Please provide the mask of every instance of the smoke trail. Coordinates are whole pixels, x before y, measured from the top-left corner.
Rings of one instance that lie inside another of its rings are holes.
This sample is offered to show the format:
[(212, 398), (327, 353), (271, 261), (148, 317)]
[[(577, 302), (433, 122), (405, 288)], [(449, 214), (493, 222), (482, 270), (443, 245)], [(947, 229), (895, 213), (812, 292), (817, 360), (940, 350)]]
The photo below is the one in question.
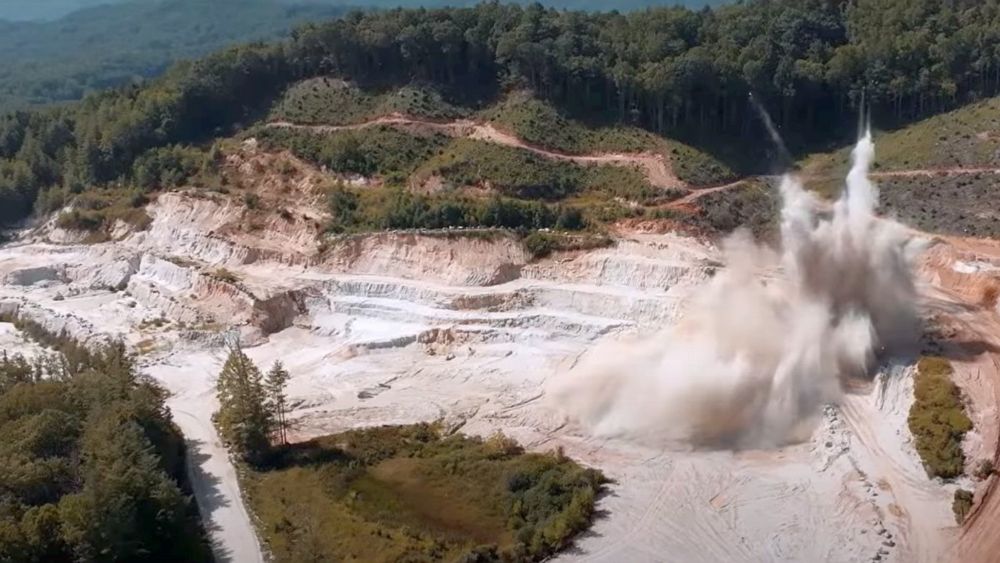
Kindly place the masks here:
[(722, 244), (727, 265), (694, 299), (680, 324), (653, 337), (629, 343), (611, 343), (591, 352), (575, 370), (555, 380), (548, 395), (555, 404), (599, 435), (625, 437), (659, 444), (671, 442), (717, 446), (771, 446), (802, 438), (823, 405), (839, 401), (843, 380), (867, 375), (878, 353), (893, 353), (915, 342), (918, 326), (914, 305), (916, 296), (911, 265), (918, 248), (901, 225), (876, 218), (877, 191), (866, 175), (875, 155), (871, 135), (866, 133), (856, 145), (846, 190), (831, 212), (820, 216), (818, 203), (794, 176), (785, 176), (780, 187), (783, 202), (780, 252), (754, 243), (747, 233), (736, 233)]
[(781, 161), (781, 165), (786, 167), (793, 163), (794, 159), (791, 156), (784, 141), (773, 122), (770, 115), (767, 111), (750, 92), (748, 98), (764, 125), (771, 139), (779, 151), (779, 156)]

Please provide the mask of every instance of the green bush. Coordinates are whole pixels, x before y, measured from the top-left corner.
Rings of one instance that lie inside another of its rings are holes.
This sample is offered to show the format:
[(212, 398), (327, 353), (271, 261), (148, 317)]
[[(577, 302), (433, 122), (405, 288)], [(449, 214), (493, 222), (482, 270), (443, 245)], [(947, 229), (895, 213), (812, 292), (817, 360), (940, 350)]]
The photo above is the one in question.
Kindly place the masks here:
[(531, 255), (537, 258), (545, 257), (551, 254), (554, 245), (552, 238), (538, 232), (529, 234), (523, 241), (525, 247)]
[(922, 357), (919, 362), (914, 382), (914, 402), (911, 407), (908, 419), (909, 428), (915, 439), (915, 445), (929, 476), (947, 479), (956, 477), (964, 473), (965, 457), (962, 448), (962, 440), (966, 432), (972, 429), (972, 424), (965, 412), (960, 389), (951, 381), (952, 367), (946, 359), (938, 357)]

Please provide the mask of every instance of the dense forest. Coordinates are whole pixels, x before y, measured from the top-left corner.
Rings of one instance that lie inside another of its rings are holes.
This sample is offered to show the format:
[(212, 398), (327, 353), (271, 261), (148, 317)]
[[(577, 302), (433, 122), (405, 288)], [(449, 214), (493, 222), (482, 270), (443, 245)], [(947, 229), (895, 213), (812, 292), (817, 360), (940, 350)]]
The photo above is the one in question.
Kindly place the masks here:
[(166, 392), (139, 372), (122, 344), (114, 344), (93, 352), (68, 339), (49, 333), (30, 321), (10, 319), (28, 333), (59, 350), (31, 359), (4, 352), (0, 358), (0, 561), (50, 563), (80, 561), (207, 561), (213, 560), (194, 505), (182, 484), (186, 482), (184, 443), (165, 406)]
[(289, 85), (307, 77), (335, 75), (369, 85), (432, 84), (457, 104), (480, 106), (508, 88), (529, 88), (570, 116), (637, 125), (654, 132), (704, 142), (738, 142), (757, 121), (748, 99), (749, 94), (770, 110), (794, 147), (839, 140), (838, 133), (851, 125), (861, 99), (866, 97), (875, 120), (884, 124), (918, 118), (998, 93), (1000, 82), (1000, 0), (756, 0), (712, 10), (661, 8), (624, 14), (572, 12), (489, 3), (470, 8), (354, 13), (342, 19), (300, 27), (288, 41), (232, 48), (197, 61), (178, 64), (157, 81), (90, 96), (79, 104), (45, 111), (13, 113), (0, 121), (0, 220), (9, 222), (27, 216), (39, 200), (46, 209), (59, 204), (64, 196), (97, 185), (134, 183), (137, 161), (151, 149), (227, 135), (257, 120)]

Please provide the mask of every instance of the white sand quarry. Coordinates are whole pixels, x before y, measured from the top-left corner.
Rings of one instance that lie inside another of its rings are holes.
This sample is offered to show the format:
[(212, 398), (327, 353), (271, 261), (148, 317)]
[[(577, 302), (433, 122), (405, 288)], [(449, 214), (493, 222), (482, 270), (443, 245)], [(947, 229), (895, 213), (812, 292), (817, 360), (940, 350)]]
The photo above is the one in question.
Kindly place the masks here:
[[(264, 366), (280, 358), (294, 375), (290, 385), (298, 439), (361, 426), (442, 419), (465, 432), (487, 434), (500, 429), (538, 450), (563, 446), (569, 455), (604, 470), (615, 482), (599, 505), (601, 517), (562, 560), (620, 562), (941, 561), (959, 535), (949, 508), (954, 487), (928, 481), (915, 455), (905, 421), (912, 395), (908, 365), (887, 366), (869, 387), (851, 392), (839, 407), (827, 406), (809, 439), (795, 446), (752, 451), (679, 451), (598, 438), (564, 418), (543, 399), (543, 386), (556, 374), (570, 369), (596, 342), (651, 332), (680, 319), (686, 300), (720, 268), (716, 248), (674, 235), (638, 235), (609, 249), (565, 255), (532, 264), (519, 246), (504, 236), (468, 238), (391, 233), (356, 238), (318, 255), (308, 235), (289, 230), (251, 234), (230, 227), (242, 221), (244, 211), (230, 201), (174, 194), (161, 198), (149, 208), (154, 220), (149, 230), (96, 246), (42, 243), (40, 236), (0, 248), (0, 306), (84, 339), (123, 338), (138, 350), (144, 369), (173, 393), (169, 405), (190, 446), (197, 498), (208, 520), (221, 559), (243, 563), (263, 560), (250, 520), (240, 499), (235, 475), (211, 425), (215, 377), (225, 357), (224, 332), (241, 335), (250, 356)], [(31, 348), (1, 324), (0, 345), (12, 351)], [(236, 283), (218, 274), (221, 266), (236, 276)], [(65, 232), (44, 235), (66, 240)]]

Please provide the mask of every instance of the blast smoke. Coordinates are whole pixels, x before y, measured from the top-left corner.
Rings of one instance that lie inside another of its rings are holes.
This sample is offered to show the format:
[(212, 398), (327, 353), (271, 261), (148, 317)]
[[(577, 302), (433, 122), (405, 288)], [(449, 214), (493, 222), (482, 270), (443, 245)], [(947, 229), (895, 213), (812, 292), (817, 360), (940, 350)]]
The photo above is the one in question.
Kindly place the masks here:
[(773, 121), (770, 115), (751, 92), (748, 97), (750, 103), (753, 107), (764, 125), (768, 134), (775, 146), (778, 150), (782, 166), (788, 166), (794, 161), (783, 139)]
[(627, 343), (611, 343), (592, 351), (575, 369), (555, 380), (548, 396), (560, 408), (599, 435), (624, 437), (659, 444), (677, 442), (707, 446), (763, 447), (805, 438), (823, 405), (838, 402), (845, 380), (869, 374), (877, 355), (898, 352), (915, 342), (918, 328), (912, 262), (919, 248), (900, 224), (874, 217), (878, 193), (867, 174), (875, 154), (871, 136), (867, 131), (854, 148), (846, 190), (830, 211), (820, 212), (821, 205), (794, 176), (784, 176), (780, 188), (783, 202), (780, 251), (756, 244), (746, 232), (737, 232), (722, 243), (726, 265), (695, 297), (680, 324), (653, 337)]

